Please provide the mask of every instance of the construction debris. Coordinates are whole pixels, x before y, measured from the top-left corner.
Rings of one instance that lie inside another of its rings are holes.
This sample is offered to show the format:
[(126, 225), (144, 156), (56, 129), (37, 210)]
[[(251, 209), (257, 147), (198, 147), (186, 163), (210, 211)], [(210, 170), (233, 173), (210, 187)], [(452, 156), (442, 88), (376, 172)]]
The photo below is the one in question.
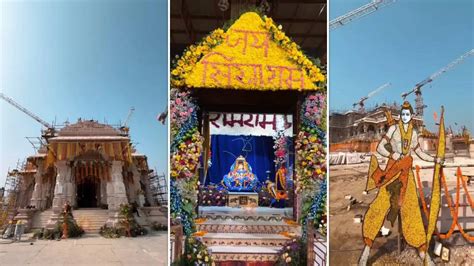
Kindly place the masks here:
[(386, 226), (382, 226), (381, 230), (380, 231), (383, 237), (384, 236), (388, 236), (390, 233), (390, 229), (385, 227)]
[(355, 215), (353, 219), (354, 219), (354, 223), (362, 223), (363, 219), (363, 218), (362, 214), (357, 214), (359, 215)]
[(440, 242), (436, 241), (435, 240), (435, 244), (433, 249), (433, 253), (437, 256), (441, 256), (442, 244)]

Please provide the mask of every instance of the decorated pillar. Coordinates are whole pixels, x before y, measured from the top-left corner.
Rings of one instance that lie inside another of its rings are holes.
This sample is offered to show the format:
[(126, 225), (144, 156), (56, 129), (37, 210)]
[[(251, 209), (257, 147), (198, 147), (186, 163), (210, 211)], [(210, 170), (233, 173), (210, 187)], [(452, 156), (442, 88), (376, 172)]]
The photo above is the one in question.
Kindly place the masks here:
[(121, 161), (113, 161), (111, 168), (111, 177), (106, 185), (107, 201), (109, 213), (109, 218), (106, 224), (111, 227), (115, 227), (119, 220), (120, 204), (128, 204), (126, 193), (125, 185), (124, 185), (122, 172), (123, 162)]
[(57, 170), (56, 182), (54, 190), (54, 196), (52, 206), (53, 214), (48, 222), (47, 226), (48, 230), (54, 228), (61, 212), (64, 204), (68, 201), (72, 204), (73, 200), (76, 195), (72, 181), (72, 173), (71, 168), (65, 160), (55, 162), (56, 172)]
[(111, 180), (107, 182), (106, 186), (107, 198), (107, 202), (109, 210), (115, 211), (120, 209), (120, 204), (124, 204), (128, 203), (126, 193), (125, 186), (123, 180), (122, 171), (123, 161), (113, 161), (111, 168)]
[(39, 210), (43, 210), (44, 208), (45, 203), (45, 199), (43, 196), (43, 192), (47, 187), (43, 185), (42, 178), (43, 173), (44, 171), (43, 164), (42, 160), (38, 159), (37, 165), (37, 170), (34, 176), (35, 182), (34, 190), (32, 196), (30, 203), (30, 205), (35, 206), (35, 208)]
[(68, 201), (71, 203), (73, 198), (75, 195), (74, 187), (72, 183), (71, 169), (69, 165), (68, 165), (66, 161), (59, 161), (55, 163), (57, 171), (56, 182), (54, 191), (53, 206), (53, 210), (54, 212), (58, 211), (59, 212), (62, 208), (65, 202)]

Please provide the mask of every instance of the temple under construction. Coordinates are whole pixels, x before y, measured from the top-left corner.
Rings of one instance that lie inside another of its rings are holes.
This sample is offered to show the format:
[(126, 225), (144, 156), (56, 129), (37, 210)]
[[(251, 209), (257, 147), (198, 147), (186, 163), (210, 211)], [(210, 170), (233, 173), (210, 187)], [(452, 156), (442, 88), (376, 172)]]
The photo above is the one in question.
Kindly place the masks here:
[[(330, 147), (330, 152), (360, 152), (362, 153), (375, 152), (378, 143), (387, 130), (391, 123), (398, 122), (400, 110), (400, 106), (396, 103), (391, 104), (383, 104), (368, 110), (351, 110), (343, 112), (332, 112), (329, 117)], [(456, 156), (474, 158), (474, 141), (465, 127), (462, 127), (460, 131), (456, 133), (451, 127), (447, 130), (446, 145), (447, 158)], [(431, 153), (435, 153), (435, 146), (437, 139), (437, 135), (429, 131), (424, 125), (423, 117), (417, 114), (413, 119), (414, 125), (420, 134), (420, 145), (423, 150)]]
[(98, 231), (102, 225), (114, 226), (118, 221), (120, 204), (137, 204), (150, 220), (144, 223), (160, 222), (166, 225), (166, 183), (163, 176), (159, 176), (149, 167), (146, 156), (139, 153), (133, 148), (127, 127), (115, 127), (92, 120), (79, 120), (75, 123), (66, 125), (60, 129), (49, 129), (44, 131), (36, 154), (28, 157), (24, 163), (18, 164), (16, 168), (8, 172), (2, 198), (2, 211), (1, 224), (5, 225), (9, 220), (23, 219), (27, 221), (27, 228), (47, 228), (54, 227), (64, 204), (68, 202), (75, 210), (75, 217), (78, 223), (87, 231)]

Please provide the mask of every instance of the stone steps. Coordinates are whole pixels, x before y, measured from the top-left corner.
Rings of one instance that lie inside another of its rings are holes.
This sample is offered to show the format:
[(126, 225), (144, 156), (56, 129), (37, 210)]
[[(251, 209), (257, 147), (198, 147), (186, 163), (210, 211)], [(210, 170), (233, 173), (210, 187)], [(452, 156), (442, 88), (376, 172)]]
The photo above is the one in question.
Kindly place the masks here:
[[(86, 233), (98, 233), (101, 227), (104, 225), (108, 218), (108, 211), (101, 209), (79, 209), (77, 210), (73, 210), (73, 214), (74, 218), (78, 224), (83, 228)], [(38, 212), (34, 215), (32, 225), (32, 229), (38, 229), (45, 228), (50, 218), (53, 214), (52, 209), (41, 212)]]
[(73, 211), (73, 215), (76, 221), (83, 229), (87, 233), (99, 233), (100, 229), (106, 222), (109, 217), (108, 214), (108, 210), (100, 209), (79, 209)]
[(51, 209), (40, 212), (36, 212), (33, 217), (32, 224), (32, 229), (40, 229), (46, 227), (46, 225), (48, 221), (53, 213), (53, 212)]
[(213, 260), (217, 262), (222, 261), (251, 262), (275, 262), (278, 258), (278, 253), (286, 242), (291, 239), (286, 235), (290, 234), (301, 235), (301, 227), (288, 219), (284, 215), (277, 213), (273, 215), (269, 209), (263, 211), (256, 209), (251, 213), (232, 213), (233, 210), (222, 209), (225, 210), (220, 213), (219, 211), (203, 213), (204, 220), (196, 224), (197, 230), (205, 232), (201, 238), (204, 244), (209, 248)]

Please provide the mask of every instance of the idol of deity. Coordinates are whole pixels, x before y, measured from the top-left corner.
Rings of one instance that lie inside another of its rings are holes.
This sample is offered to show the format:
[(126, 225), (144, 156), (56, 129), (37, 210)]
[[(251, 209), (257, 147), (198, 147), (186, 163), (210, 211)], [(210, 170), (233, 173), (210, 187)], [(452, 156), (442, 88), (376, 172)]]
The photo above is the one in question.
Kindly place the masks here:
[(230, 191), (248, 191), (253, 190), (256, 186), (258, 182), (257, 176), (252, 173), (252, 168), (248, 163), (243, 156), (239, 156), (232, 165), (228, 174), (224, 175), (222, 182), (222, 185), (226, 187)]

